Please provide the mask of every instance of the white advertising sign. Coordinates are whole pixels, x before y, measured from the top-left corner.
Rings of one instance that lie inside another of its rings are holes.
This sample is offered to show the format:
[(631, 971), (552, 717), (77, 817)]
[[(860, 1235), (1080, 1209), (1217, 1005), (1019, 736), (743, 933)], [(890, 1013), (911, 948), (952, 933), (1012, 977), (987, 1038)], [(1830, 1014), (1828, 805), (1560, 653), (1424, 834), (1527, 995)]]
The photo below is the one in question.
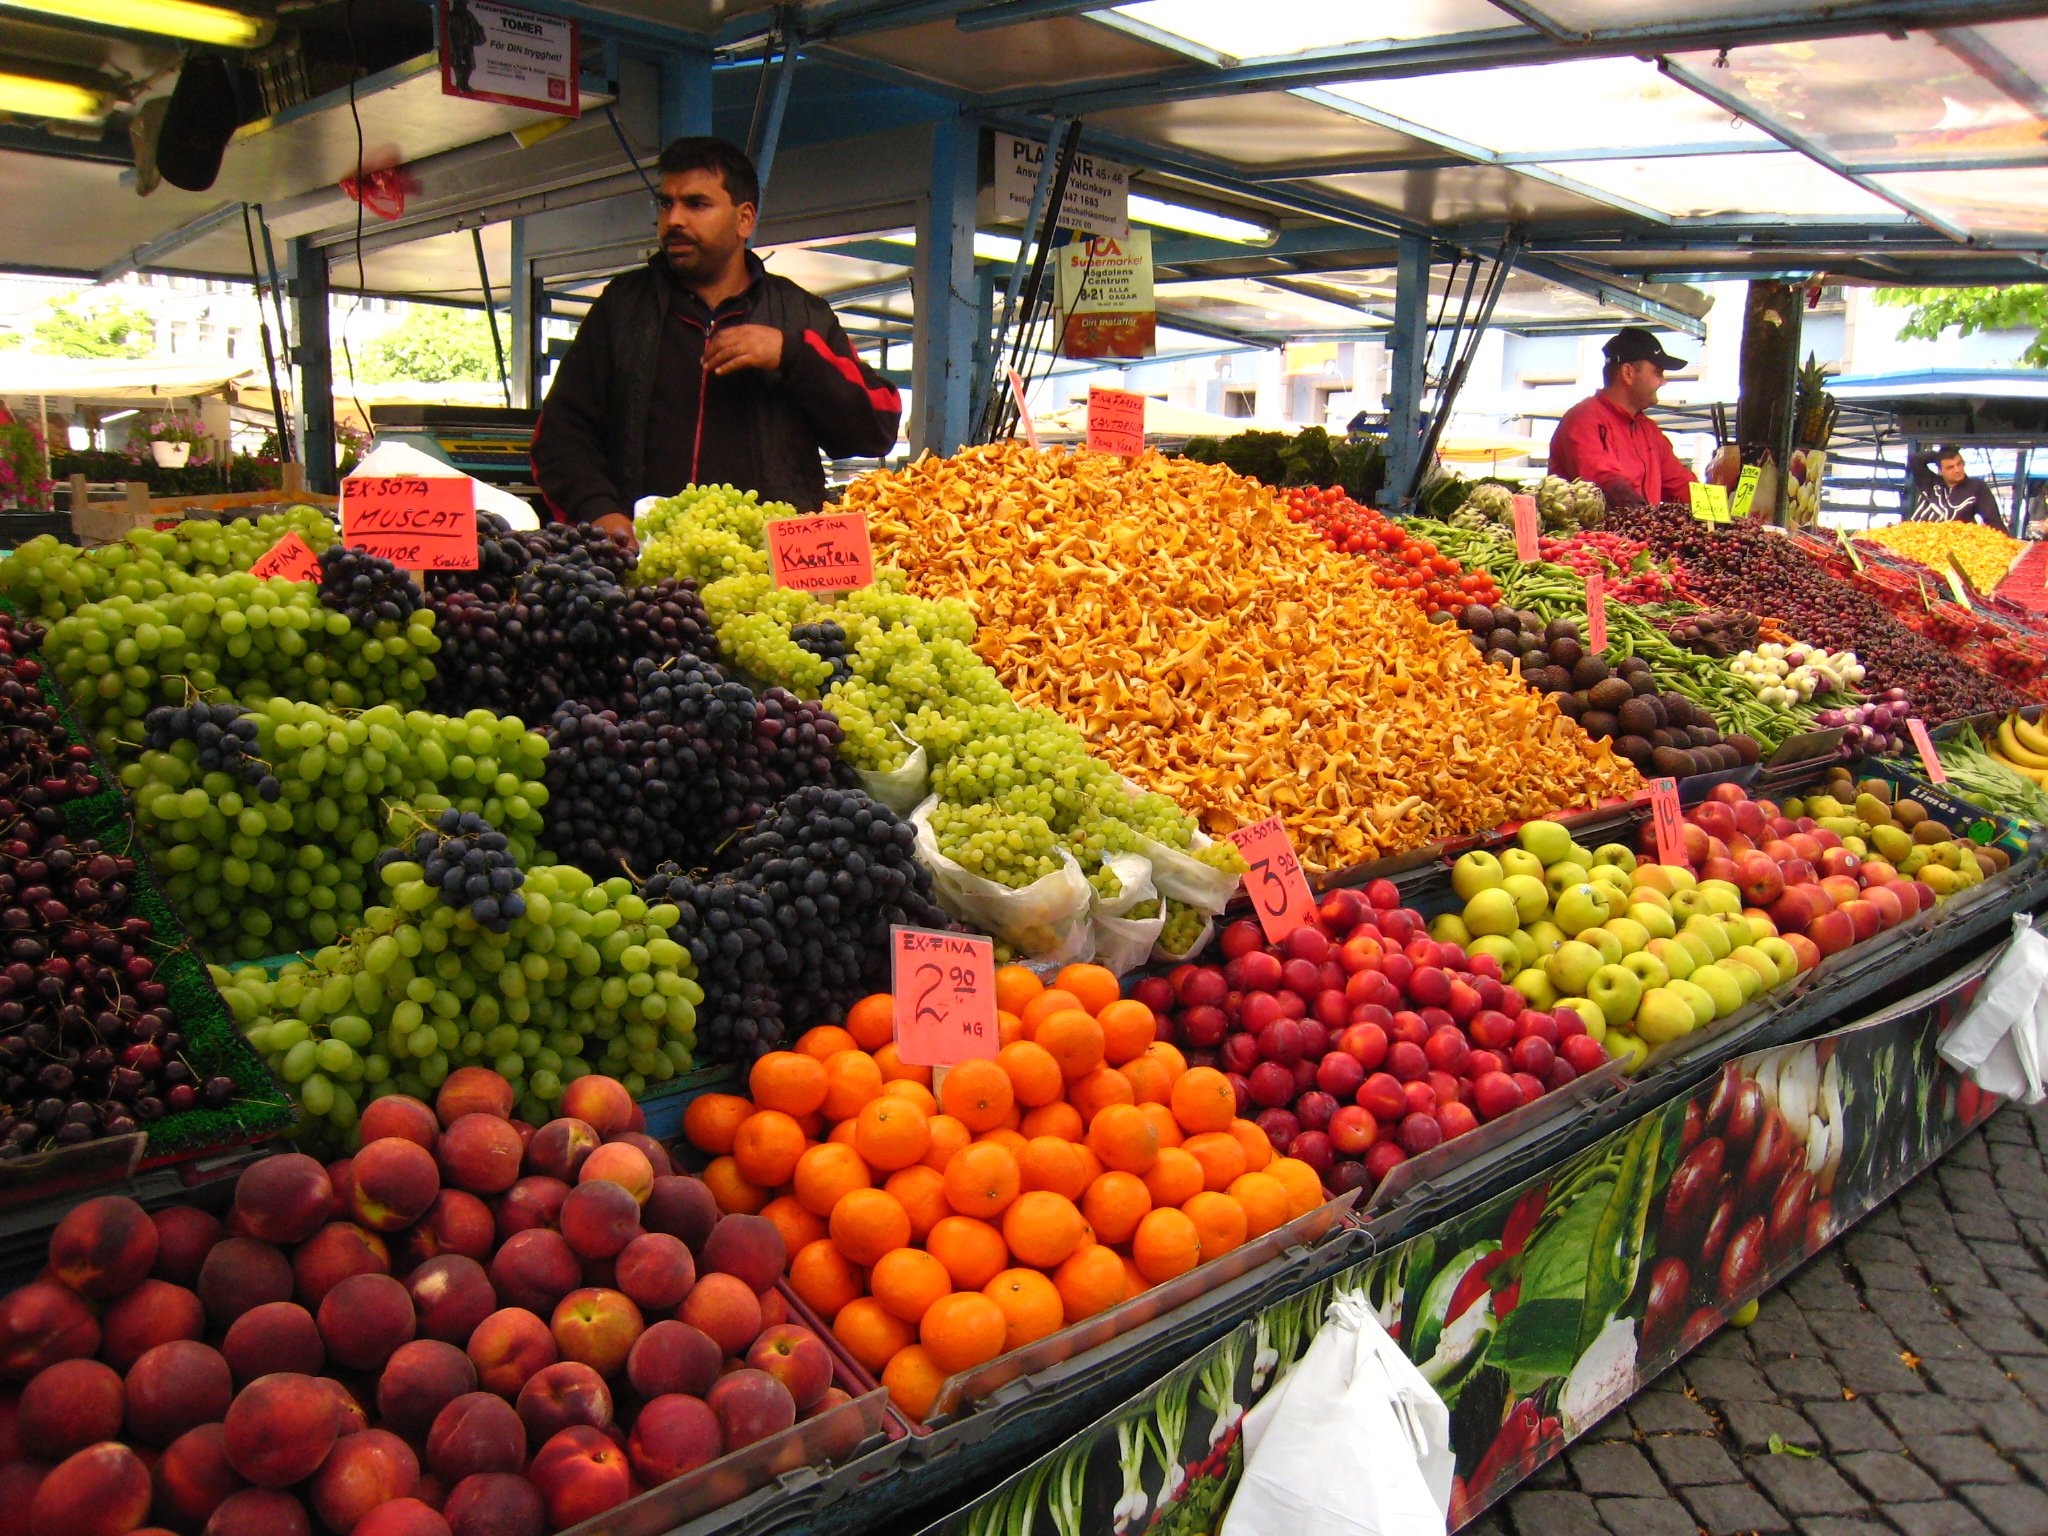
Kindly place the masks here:
[(486, 0), (442, 0), (441, 65), (443, 94), (571, 116), (581, 115), (578, 86), (580, 38), (576, 22)]
[[(1078, 152), (1067, 180), (1058, 227), (1093, 235), (1120, 238), (1128, 233), (1129, 168)], [(1046, 167), (1047, 149), (1043, 144), (999, 132), (994, 135), (994, 174), (995, 216), (998, 220), (1022, 222), (1029, 217), (1034, 190)]]

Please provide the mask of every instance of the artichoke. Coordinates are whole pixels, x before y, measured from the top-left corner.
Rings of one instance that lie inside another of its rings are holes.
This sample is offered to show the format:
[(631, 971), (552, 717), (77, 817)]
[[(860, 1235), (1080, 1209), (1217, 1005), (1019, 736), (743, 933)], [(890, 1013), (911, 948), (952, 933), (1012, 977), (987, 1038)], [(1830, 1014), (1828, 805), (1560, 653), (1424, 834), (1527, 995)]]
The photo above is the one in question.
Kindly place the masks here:
[(1574, 480), (1571, 485), (1577, 521), (1580, 527), (1589, 529), (1598, 528), (1605, 522), (1606, 502), (1604, 494), (1596, 484), (1582, 480)]
[(1539, 482), (1536, 492), (1537, 507), (1543, 528), (1548, 531), (1571, 530), (1576, 526), (1576, 500), (1571, 482), (1556, 476), (1546, 476)]
[(1484, 482), (1474, 486), (1460, 511), (1470, 511), (1494, 523), (1511, 527), (1513, 520), (1513, 504), (1512, 493), (1506, 486), (1489, 482)]

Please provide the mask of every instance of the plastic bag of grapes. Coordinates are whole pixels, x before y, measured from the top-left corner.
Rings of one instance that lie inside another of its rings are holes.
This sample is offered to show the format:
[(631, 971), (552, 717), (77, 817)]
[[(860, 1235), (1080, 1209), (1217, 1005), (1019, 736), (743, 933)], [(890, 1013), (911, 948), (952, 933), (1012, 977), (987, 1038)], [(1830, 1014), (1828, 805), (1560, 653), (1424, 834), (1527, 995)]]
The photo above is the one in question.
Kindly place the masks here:
[(912, 742), (899, 728), (892, 726), (898, 736), (913, 748), (910, 754), (898, 767), (888, 770), (855, 769), (861, 786), (868, 795), (901, 816), (910, 814), (928, 795), (928, 758), (925, 748)]
[(1058, 867), (1023, 886), (1014, 888), (976, 874), (941, 852), (931, 818), (939, 800), (932, 795), (912, 812), (918, 858), (932, 873), (935, 897), (956, 917), (987, 932), (1018, 953), (1038, 963), (1089, 961), (1095, 952), (1089, 911), (1093, 893), (1077, 860), (1064, 849), (1058, 849)]
[(1095, 899), (1091, 915), (1096, 963), (1120, 975), (1148, 960), (1166, 923), (1164, 905), (1152, 881), (1150, 861), (1138, 855), (1122, 854), (1104, 859), (1104, 868), (1112, 872), (1122, 884), (1119, 895), (1111, 900)]
[[(1213, 840), (1198, 829), (1192, 831), (1189, 851), (1180, 851), (1141, 833), (1139, 839), (1140, 849), (1151, 865), (1152, 884), (1161, 896), (1176, 899), (1211, 915), (1223, 911), (1238, 888), (1242, 876), (1215, 867), (1190, 855), (1212, 846)], [(1123, 786), (1134, 797), (1146, 794), (1144, 787), (1125, 777)]]

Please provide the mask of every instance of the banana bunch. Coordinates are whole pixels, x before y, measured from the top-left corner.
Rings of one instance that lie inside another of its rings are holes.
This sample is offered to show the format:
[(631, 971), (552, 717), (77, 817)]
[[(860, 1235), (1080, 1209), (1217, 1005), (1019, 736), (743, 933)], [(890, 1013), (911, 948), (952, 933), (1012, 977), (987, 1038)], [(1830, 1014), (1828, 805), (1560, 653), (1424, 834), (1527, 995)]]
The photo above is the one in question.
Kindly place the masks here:
[(1986, 744), (1990, 755), (1995, 760), (2048, 789), (2048, 731), (2015, 711), (2000, 722), (1992, 742)]

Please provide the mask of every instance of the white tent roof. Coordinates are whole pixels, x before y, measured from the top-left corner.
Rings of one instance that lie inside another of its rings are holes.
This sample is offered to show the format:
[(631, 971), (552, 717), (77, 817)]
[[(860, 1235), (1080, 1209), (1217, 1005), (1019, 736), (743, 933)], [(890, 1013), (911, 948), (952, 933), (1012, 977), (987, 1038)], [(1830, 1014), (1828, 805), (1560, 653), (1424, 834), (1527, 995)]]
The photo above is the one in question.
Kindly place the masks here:
[(181, 400), (222, 393), (256, 371), (248, 366), (220, 361), (181, 364), (152, 359), (81, 359), (21, 353), (0, 353), (0, 397), (52, 397), (106, 401)]

